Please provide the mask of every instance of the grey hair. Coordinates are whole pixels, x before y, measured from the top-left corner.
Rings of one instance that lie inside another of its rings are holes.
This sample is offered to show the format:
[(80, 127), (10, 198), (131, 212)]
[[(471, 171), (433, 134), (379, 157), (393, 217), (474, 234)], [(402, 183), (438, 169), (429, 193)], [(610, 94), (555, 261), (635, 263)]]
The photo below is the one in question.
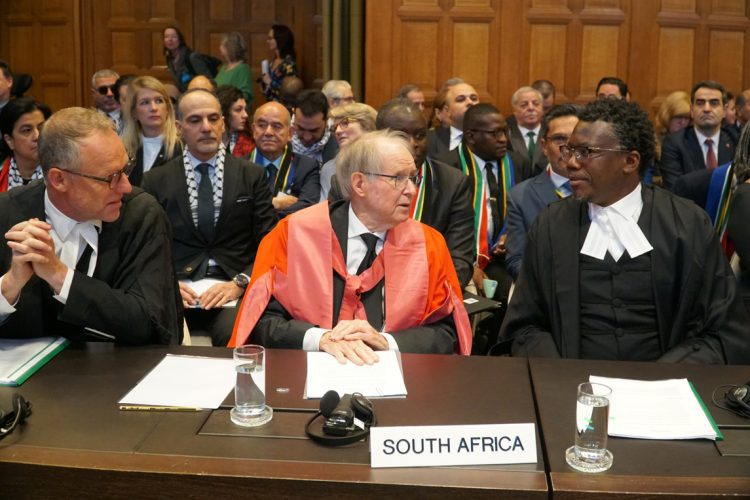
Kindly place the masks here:
[(121, 76), (115, 71), (110, 69), (103, 69), (94, 73), (91, 80), (91, 85), (94, 90), (96, 87), (96, 80), (102, 78), (109, 78), (113, 77), (113, 78), (117, 79)]
[(543, 101), (543, 97), (540, 91), (532, 87), (528, 86), (523, 86), (518, 89), (514, 92), (512, 96), (511, 103), (514, 107), (517, 104), (521, 94), (523, 93), (530, 92), (536, 93), (538, 96), (540, 101)]
[(72, 171), (77, 171), (80, 166), (80, 141), (98, 132), (115, 131), (113, 122), (104, 114), (96, 110), (77, 107), (70, 107), (56, 112), (46, 121), (39, 140), (38, 150), (39, 158), (45, 177), (51, 167)]
[(352, 90), (352, 88), (349, 82), (344, 80), (330, 80), (325, 83), (321, 91), (326, 97), (328, 99), (340, 98), (344, 89)]
[(357, 140), (341, 148), (336, 158), (336, 179), (339, 185), (344, 199), (349, 200), (352, 192), (351, 175), (356, 172), (371, 172), (378, 173), (382, 171), (381, 165), (383, 160), (382, 151), (389, 145), (401, 146), (411, 154), (412, 152), (410, 143), (405, 134), (388, 129), (365, 133)]

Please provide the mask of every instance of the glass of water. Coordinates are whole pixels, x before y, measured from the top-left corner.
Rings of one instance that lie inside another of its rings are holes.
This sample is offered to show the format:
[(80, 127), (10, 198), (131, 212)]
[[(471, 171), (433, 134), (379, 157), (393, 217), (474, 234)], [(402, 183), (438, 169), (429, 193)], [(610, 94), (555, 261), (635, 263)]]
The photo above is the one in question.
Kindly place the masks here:
[(237, 425), (248, 427), (260, 426), (270, 421), (273, 415), (272, 409), (265, 404), (265, 351), (263, 347), (255, 345), (246, 345), (234, 348), (233, 356), (236, 375), (235, 398), (235, 406), (230, 413), (231, 421)]
[(585, 382), (578, 385), (577, 395), (575, 444), (566, 450), (566, 462), (575, 469), (584, 472), (602, 472), (607, 470), (611, 467), (613, 460), (611, 452), (607, 450), (608, 425), (609, 413), (609, 397), (612, 391), (608, 386), (596, 383)]

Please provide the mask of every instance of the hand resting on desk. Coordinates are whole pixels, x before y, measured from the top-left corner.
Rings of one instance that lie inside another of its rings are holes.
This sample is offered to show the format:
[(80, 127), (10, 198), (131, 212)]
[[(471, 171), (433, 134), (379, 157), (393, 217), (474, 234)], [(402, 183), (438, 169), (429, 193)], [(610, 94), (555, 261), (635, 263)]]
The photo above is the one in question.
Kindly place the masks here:
[(349, 360), (357, 365), (372, 364), (378, 361), (378, 357), (374, 350), (388, 350), (389, 346), (386, 338), (366, 321), (362, 320), (345, 320), (338, 323), (331, 331), (326, 333), (321, 337), (319, 347), (321, 351), (325, 351), (337, 358), (340, 363), (344, 364)]

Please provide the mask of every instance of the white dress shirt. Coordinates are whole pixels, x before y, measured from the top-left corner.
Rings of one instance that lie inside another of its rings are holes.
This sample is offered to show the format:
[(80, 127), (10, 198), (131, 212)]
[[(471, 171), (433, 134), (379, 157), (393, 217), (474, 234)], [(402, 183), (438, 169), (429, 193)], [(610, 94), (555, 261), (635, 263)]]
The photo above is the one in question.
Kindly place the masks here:
[[(367, 252), (367, 246), (360, 235), (371, 232), (366, 227), (358, 218), (350, 205), (348, 210), (348, 221), (349, 221), (346, 259), (347, 271), (350, 275), (355, 275), (359, 267)], [(306, 351), (319, 351), (319, 347), (321, 336), (330, 330), (322, 328), (314, 327), (306, 330), (303, 340), (303, 349)], [(376, 244), (376, 253), (379, 254), (384, 246), (384, 242), (387, 231), (371, 233), (378, 237), (378, 241)], [(398, 351), (398, 346), (395, 340), (391, 334), (381, 331), (380, 333), (386, 338), (390, 350)]]
[(456, 128), (450, 125), (450, 135), (449, 150), (453, 150), (457, 148), (461, 143), (463, 135), (463, 131)]

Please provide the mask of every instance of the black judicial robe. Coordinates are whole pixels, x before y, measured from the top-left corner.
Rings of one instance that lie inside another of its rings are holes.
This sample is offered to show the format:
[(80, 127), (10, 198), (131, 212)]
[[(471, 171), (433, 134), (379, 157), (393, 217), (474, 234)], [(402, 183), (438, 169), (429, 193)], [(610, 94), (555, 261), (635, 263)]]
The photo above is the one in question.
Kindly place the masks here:
[[(679, 362), (750, 364), (750, 324), (737, 291), (736, 283), (707, 215), (692, 203), (653, 186), (643, 186), (643, 208), (638, 224), (654, 248), (651, 254), (652, 284), (662, 356), (658, 361)], [(517, 356), (578, 358), (580, 349), (579, 256), (579, 243), (585, 240), (581, 225), (582, 217), (587, 217), (587, 204), (571, 197), (554, 204), (543, 210), (529, 232), (522, 268), (500, 335), (501, 340), (512, 342), (512, 354)]]
[[(74, 340), (97, 340), (83, 328), (88, 327), (115, 336), (115, 342), (124, 344), (177, 343), (182, 332), (182, 307), (172, 262), (170, 229), (165, 213), (153, 198), (138, 188), (124, 196), (120, 217), (112, 223), (104, 222), (99, 236), (97, 264), (92, 277), (76, 271), (65, 306), (55, 299), (48, 284), (34, 275), (23, 289), (15, 310), (0, 327), (0, 337), (23, 338), (50, 335), (61, 335)], [(45, 185), (41, 180), (0, 195), (0, 229), (4, 233), (17, 223), (35, 217), (45, 221), (44, 199)], [(0, 253), (0, 276), (10, 268), (11, 249), (3, 244)]]

